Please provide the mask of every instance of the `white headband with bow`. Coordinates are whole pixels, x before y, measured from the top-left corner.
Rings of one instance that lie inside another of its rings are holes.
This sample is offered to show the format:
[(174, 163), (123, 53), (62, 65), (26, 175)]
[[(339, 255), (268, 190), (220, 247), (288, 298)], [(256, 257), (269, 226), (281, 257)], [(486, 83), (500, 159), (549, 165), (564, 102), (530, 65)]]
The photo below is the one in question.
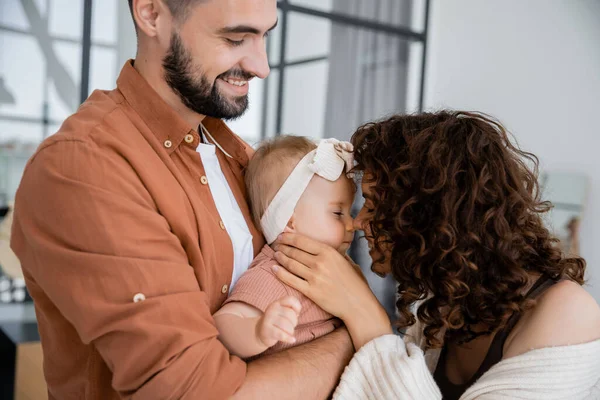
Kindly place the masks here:
[(353, 147), (351, 143), (331, 138), (320, 141), (318, 147), (302, 158), (276, 194), (262, 217), (260, 222), (263, 233), (268, 244), (274, 242), (283, 231), (291, 218), (298, 201), (310, 182), (314, 174), (318, 175), (329, 181), (336, 181), (345, 169), (346, 174), (353, 168)]

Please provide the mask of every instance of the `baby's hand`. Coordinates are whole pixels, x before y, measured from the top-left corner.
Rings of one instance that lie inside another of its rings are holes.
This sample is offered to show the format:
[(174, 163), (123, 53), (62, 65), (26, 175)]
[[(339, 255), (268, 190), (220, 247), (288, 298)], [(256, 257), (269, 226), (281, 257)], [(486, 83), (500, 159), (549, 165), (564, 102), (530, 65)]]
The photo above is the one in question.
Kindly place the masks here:
[(270, 347), (274, 345), (279, 341), (290, 343), (295, 343), (294, 330), (298, 322), (298, 318), (301, 310), (301, 305), (298, 299), (292, 296), (288, 296), (280, 299), (270, 304), (256, 326), (256, 333), (258, 338), (265, 346)]

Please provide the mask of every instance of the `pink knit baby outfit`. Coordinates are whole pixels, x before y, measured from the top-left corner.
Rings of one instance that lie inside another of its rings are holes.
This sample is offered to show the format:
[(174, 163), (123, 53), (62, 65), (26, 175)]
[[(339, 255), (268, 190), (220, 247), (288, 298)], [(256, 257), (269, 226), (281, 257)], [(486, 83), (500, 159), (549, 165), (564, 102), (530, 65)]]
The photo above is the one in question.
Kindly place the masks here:
[(323, 310), (308, 298), (298, 291), (282, 283), (274, 274), (270, 268), (278, 263), (274, 258), (274, 251), (266, 244), (254, 260), (246, 273), (238, 280), (225, 304), (232, 302), (242, 302), (255, 307), (264, 312), (271, 303), (283, 297), (294, 296), (300, 301), (302, 308), (295, 331), (296, 343), (292, 344), (279, 342), (265, 351), (261, 355), (270, 354), (308, 342), (331, 332), (341, 325), (341, 321)]

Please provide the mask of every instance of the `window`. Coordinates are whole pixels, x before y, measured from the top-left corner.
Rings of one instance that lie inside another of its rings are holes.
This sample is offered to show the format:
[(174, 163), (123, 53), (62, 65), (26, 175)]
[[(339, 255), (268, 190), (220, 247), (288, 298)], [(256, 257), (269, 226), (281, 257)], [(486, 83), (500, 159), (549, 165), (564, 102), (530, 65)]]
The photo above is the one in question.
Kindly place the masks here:
[[(90, 88), (113, 89), (125, 52), (135, 52), (135, 35), (132, 27), (126, 25), (118, 15), (126, 11), (127, 24), (131, 25), (127, 2), (119, 0), (106, 0), (98, 1), (82, 0), (1, 0), (0, 5), (0, 201), (5, 203), (13, 199), (27, 160), (42, 140), (58, 130), (65, 118), (72, 114), (87, 96)], [(133, 35), (133, 50), (130, 43), (125, 47), (117, 40), (126, 28), (128, 36)]]
[[(422, 106), (429, 0), (278, 0), (279, 23), (267, 41), (271, 72), (267, 79), (253, 81), (249, 90), (250, 109), (240, 119), (228, 122), (229, 126), (249, 143), (256, 144), (262, 139), (284, 133), (320, 138), (331, 137), (347, 140), (356, 128), (363, 123), (389, 114), (418, 111)], [(135, 55), (136, 39), (127, 2), (122, 0), (1, 0), (0, 5), (0, 202), (6, 203), (13, 199), (26, 162), (40, 142), (58, 129), (65, 118), (72, 114), (93, 89), (111, 89), (124, 62)], [(370, 282), (391, 315), (394, 308), (394, 291), (389, 289), (390, 281)], [(362, 266), (367, 264), (366, 253), (360, 244), (351, 251)]]
[(391, 113), (419, 111), (422, 103), (422, 75), (425, 53), (427, 0), (280, 0), (278, 4), (279, 12), (279, 25), (271, 35), (267, 45), (272, 72), (266, 80), (251, 83), (250, 110), (241, 119), (229, 123), (233, 130), (253, 144), (265, 138), (284, 133), (315, 137), (335, 137), (346, 140), (357, 126), (365, 122)]

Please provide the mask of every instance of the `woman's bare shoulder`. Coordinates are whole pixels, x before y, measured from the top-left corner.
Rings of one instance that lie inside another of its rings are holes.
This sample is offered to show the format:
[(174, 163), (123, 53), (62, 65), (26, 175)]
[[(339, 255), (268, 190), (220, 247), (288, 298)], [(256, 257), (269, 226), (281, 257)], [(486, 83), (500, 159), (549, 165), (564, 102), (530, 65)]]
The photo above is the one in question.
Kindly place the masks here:
[(580, 285), (571, 281), (561, 281), (548, 289), (539, 297), (536, 305), (525, 313), (507, 340), (504, 351), (504, 358), (513, 357), (534, 349), (578, 344), (585, 343), (600, 339), (600, 307), (593, 297)]

